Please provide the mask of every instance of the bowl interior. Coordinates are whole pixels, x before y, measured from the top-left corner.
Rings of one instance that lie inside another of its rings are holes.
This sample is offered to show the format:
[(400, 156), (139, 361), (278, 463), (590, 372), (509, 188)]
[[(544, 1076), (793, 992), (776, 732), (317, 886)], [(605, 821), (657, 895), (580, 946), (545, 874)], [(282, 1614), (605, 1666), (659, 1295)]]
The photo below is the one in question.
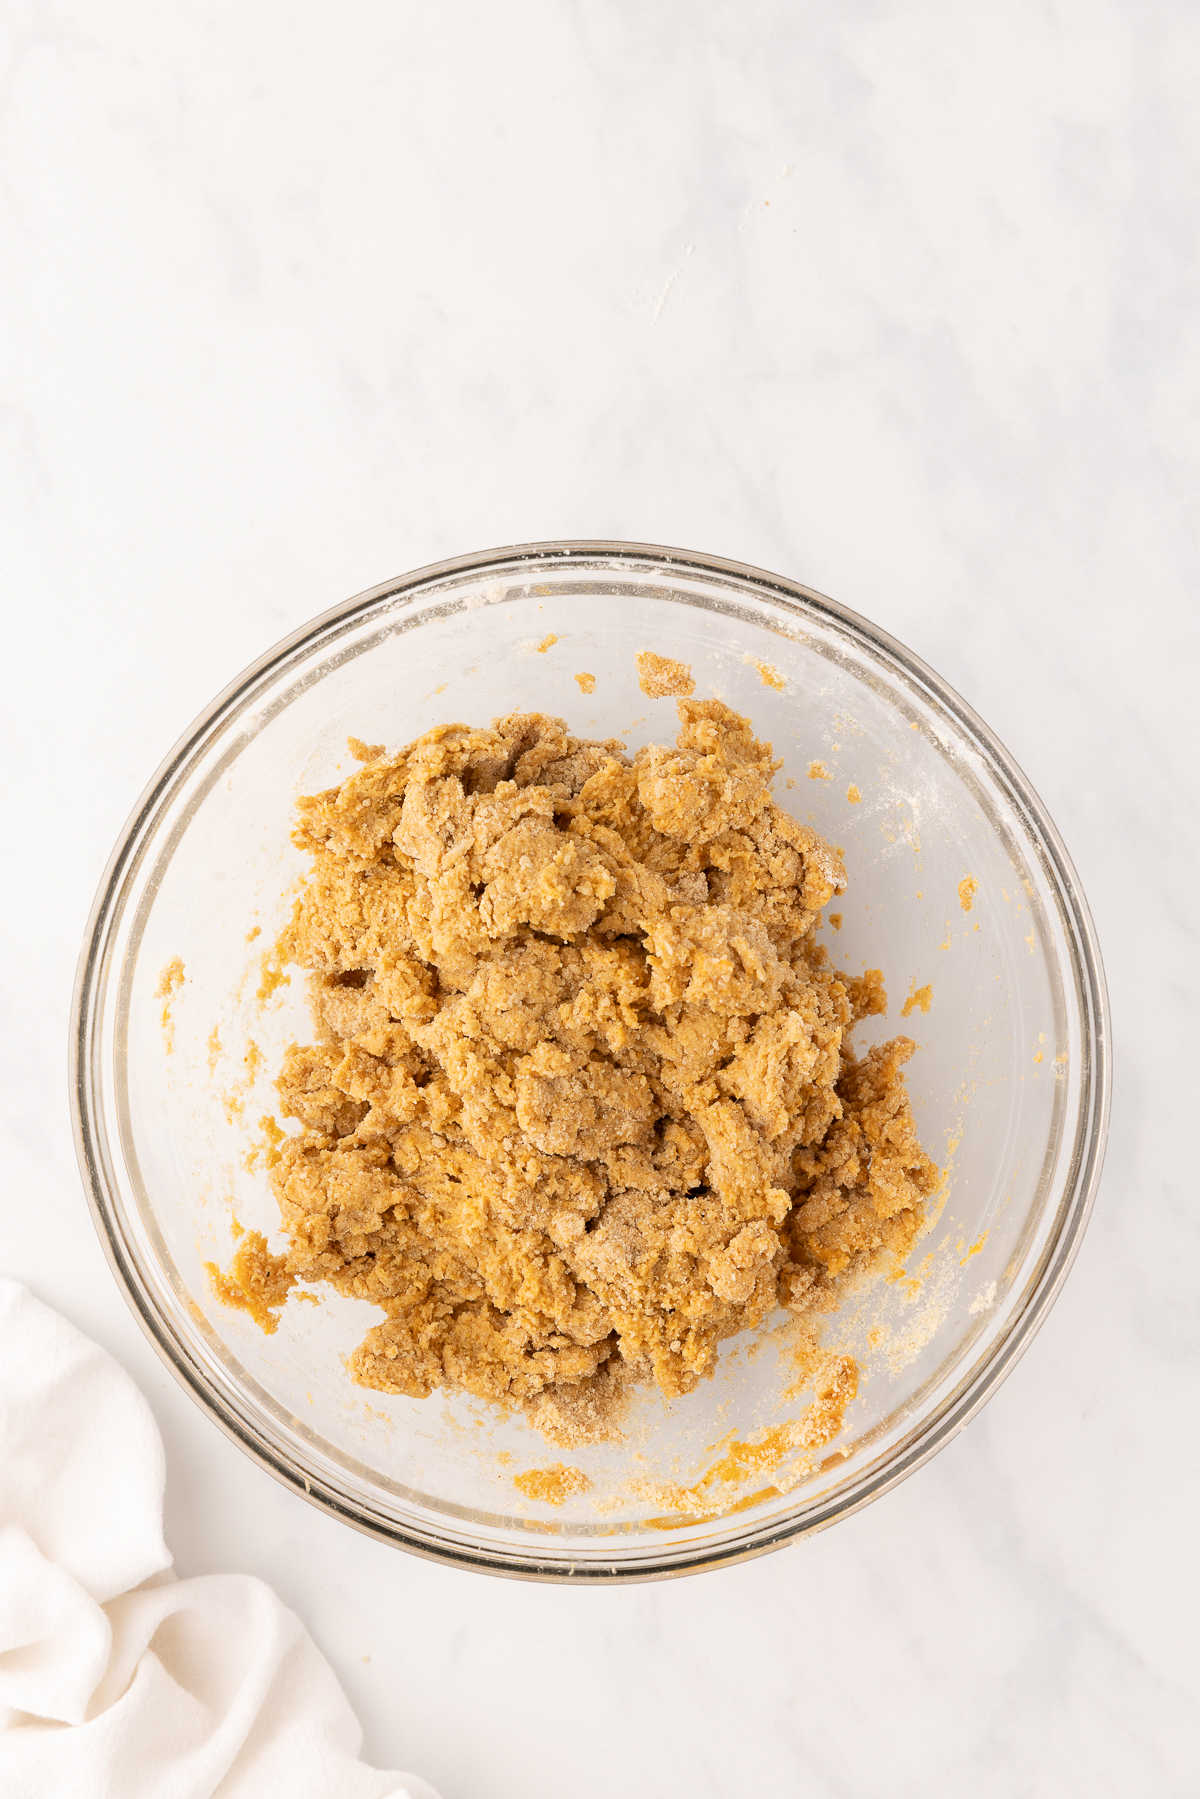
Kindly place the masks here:
[[(1090, 1025), (1079, 992), (1073, 915), (1037, 823), (952, 699), (912, 661), (816, 597), (713, 566), (600, 553), (533, 560), (517, 555), (396, 584), (328, 617), (249, 671), (175, 754), (132, 828), (99, 919), (84, 1028), (85, 1123), (113, 1257), (158, 1342), (223, 1423), (287, 1479), (359, 1523), (432, 1554), (527, 1573), (648, 1573), (706, 1564), (818, 1525), (885, 1484), (975, 1403), (983, 1369), (1003, 1363), (1066, 1252), (1089, 1124)], [(396, 746), (445, 719), (481, 723), (514, 708), (563, 714), (577, 735), (623, 737), (630, 746), (674, 737), (675, 704), (640, 692), (634, 656), (646, 647), (688, 662), (700, 696), (717, 696), (749, 715), (783, 760), (778, 797), (843, 849), (850, 883), (822, 937), (840, 966), (884, 969), (891, 1009), (856, 1039), (905, 1031), (919, 1044), (908, 1078), (925, 1147), (948, 1172), (934, 1217), (902, 1278), (866, 1288), (824, 1325), (825, 1340), (858, 1356), (864, 1377), (837, 1439), (809, 1453), (775, 1454), (769, 1432), (805, 1412), (788, 1331), (728, 1344), (715, 1379), (673, 1406), (643, 1394), (621, 1443), (562, 1453), (518, 1421), (466, 1399), (387, 1397), (352, 1385), (342, 1363), (379, 1314), (371, 1306), (330, 1295), (311, 1305), (292, 1298), (272, 1336), (213, 1298), (204, 1263), (229, 1261), (232, 1216), (279, 1242), (275, 1209), (255, 1147), (274, 1108), (272, 1076), (287, 1042), (309, 1035), (302, 982), (263, 980), (263, 964), (305, 862), (288, 840), (293, 800), (349, 773), (348, 735)], [(526, 1497), (515, 1476), (562, 1462), (584, 1470), (590, 1487), (555, 1504)], [(162, 973), (178, 957), (183, 983), (164, 996)], [(900, 1017), (907, 997), (928, 986), (931, 1003)], [(759, 1446), (757, 1454), (729, 1458), (730, 1440)]]

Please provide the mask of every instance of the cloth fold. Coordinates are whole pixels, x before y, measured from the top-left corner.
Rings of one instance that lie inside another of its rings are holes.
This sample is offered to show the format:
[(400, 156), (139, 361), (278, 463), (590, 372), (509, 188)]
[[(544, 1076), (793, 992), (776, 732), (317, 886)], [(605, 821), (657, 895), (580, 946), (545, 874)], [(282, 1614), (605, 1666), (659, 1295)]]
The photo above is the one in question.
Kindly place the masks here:
[(373, 1770), (357, 1758), (362, 1732), (334, 1675), (301, 1624), (265, 1583), (243, 1574), (176, 1579), (163, 1535), (164, 1458), (161, 1439), (144, 1397), (114, 1360), (15, 1281), (0, 1278), (0, 1793), (7, 1799), (214, 1799), (438, 1799), (432, 1788), (415, 1775)]

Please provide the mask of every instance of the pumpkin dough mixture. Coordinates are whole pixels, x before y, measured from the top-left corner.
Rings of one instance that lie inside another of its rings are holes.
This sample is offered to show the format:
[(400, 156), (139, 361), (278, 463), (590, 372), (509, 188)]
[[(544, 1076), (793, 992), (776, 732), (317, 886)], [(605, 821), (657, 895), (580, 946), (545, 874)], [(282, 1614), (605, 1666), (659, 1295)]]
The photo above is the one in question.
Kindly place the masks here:
[(682, 699), (677, 745), (625, 753), (621, 743), (576, 740), (559, 718), (514, 713), (487, 729), (443, 725), (396, 754), (353, 743), (363, 767), (334, 789), (300, 801), (296, 840), (313, 858), (280, 954), (309, 971), (315, 1042), (290, 1048), (278, 1082), (282, 1110), (302, 1127), (277, 1145), (270, 1174), (290, 1246), (273, 1271), (371, 1301), (386, 1312), (353, 1356), (350, 1371), (363, 1386), (422, 1397), (442, 1386), (524, 1409), (545, 1434), (568, 1444), (607, 1432), (630, 1382), (652, 1380), (668, 1397), (686, 1393), (712, 1372), (721, 1340), (758, 1323), (779, 1303), (798, 1314), (831, 1309), (845, 1283), (884, 1255), (904, 1256), (916, 1235), (937, 1171), (919, 1145), (901, 1071), (914, 1046), (904, 1037), (855, 1057), (849, 1035), (856, 1018), (884, 1007), (878, 971), (856, 980), (835, 972), (812, 935), (822, 908), (845, 884), (840, 856), (771, 799), (772, 749), (720, 701)]

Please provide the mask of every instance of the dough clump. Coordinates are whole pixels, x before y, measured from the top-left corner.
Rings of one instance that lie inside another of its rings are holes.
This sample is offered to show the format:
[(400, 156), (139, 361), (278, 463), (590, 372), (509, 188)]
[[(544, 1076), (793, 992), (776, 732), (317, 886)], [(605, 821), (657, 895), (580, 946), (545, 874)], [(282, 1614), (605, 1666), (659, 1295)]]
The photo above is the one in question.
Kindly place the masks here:
[(626, 754), (620, 742), (577, 740), (559, 718), (515, 713), (486, 729), (440, 726), (395, 755), (356, 745), (366, 764), (336, 788), (300, 801), (296, 839), (313, 861), (280, 950), (309, 973), (314, 1041), (289, 1049), (278, 1082), (282, 1111), (301, 1126), (278, 1145), (270, 1175), (289, 1242), (285, 1272), (384, 1308), (350, 1365), (363, 1386), (420, 1397), (446, 1387), (526, 1410), (539, 1428), (567, 1443), (605, 1432), (630, 1381), (652, 1380), (668, 1397), (686, 1393), (712, 1372), (721, 1340), (760, 1323), (779, 1302), (795, 1312), (830, 1309), (847, 1279), (912, 1244), (937, 1173), (918, 1140), (901, 1070), (914, 1045), (904, 1037), (855, 1057), (849, 1037), (855, 1018), (884, 1004), (877, 973), (853, 981), (833, 970), (813, 934), (822, 907), (846, 885), (840, 855), (774, 803), (769, 785), (777, 764), (746, 721), (717, 700), (681, 700), (678, 743)]

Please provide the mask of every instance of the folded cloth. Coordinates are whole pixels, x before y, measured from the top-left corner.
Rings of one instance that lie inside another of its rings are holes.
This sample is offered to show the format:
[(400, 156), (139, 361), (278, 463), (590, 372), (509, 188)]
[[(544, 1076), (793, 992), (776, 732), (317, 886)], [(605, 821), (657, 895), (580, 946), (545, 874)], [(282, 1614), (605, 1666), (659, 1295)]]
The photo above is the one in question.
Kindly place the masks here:
[(147, 1403), (131, 1380), (109, 1356), (17, 1283), (0, 1278), (0, 1792), (4, 1799), (332, 1799), (438, 1799), (432, 1788), (413, 1775), (373, 1770), (356, 1758), (362, 1733), (335, 1676), (298, 1620), (262, 1581), (243, 1574), (176, 1579), (162, 1530), (163, 1446)]

